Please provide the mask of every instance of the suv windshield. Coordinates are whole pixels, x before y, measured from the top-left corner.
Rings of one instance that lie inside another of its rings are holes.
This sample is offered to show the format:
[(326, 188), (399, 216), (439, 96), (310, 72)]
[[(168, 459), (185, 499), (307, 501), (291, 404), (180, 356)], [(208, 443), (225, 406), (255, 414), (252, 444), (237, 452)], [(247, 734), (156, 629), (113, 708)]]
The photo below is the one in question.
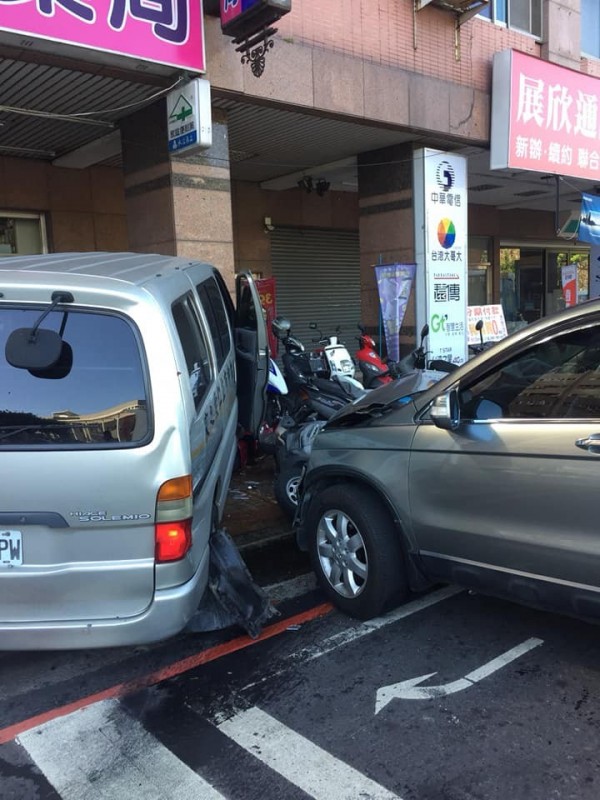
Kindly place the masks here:
[(136, 335), (131, 325), (120, 317), (106, 313), (74, 311), (53, 311), (43, 320), (42, 327), (59, 332), (72, 350), (72, 365), (70, 370), (49, 370), (35, 374), (30, 371), (11, 366), (6, 360), (5, 347), (8, 336), (16, 329), (33, 327), (44, 309), (0, 307), (0, 448), (13, 448), (19, 446), (118, 446), (142, 441), (148, 435), (147, 399), (143, 364)]

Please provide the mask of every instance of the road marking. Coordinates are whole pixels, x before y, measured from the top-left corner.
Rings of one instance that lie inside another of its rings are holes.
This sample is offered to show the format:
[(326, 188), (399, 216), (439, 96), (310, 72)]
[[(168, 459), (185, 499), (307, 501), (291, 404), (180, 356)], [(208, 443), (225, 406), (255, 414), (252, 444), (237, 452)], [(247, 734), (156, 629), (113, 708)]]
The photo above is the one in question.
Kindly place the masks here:
[(0, 729), (0, 745), (10, 741), (20, 734), (53, 719), (67, 715), (77, 710), (107, 699), (117, 698), (184, 673), (204, 664), (266, 640), (287, 631), (290, 627), (303, 624), (328, 614), (334, 609), (330, 603), (323, 603), (303, 612), (286, 618), (264, 628), (258, 638), (253, 639), (246, 635), (230, 640), (222, 644), (207, 649), (172, 664), (164, 668), (124, 683), (115, 685), (96, 693), (42, 713)]
[(223, 796), (156, 739), (137, 721), (128, 715), (116, 700), (108, 700), (80, 710), (62, 718), (56, 719), (23, 734), (17, 740), (26, 750), (63, 800), (163, 800), (190, 800), (195, 797), (204, 800), (224, 800)]
[(245, 685), (241, 691), (253, 688), (285, 673), (289, 667), (287, 662), (291, 661), (296, 664), (313, 660), (351, 643), (384, 627), (428, 608), (440, 602), (464, 591), (464, 589), (454, 586), (447, 586), (408, 603), (385, 615), (343, 630), (323, 640), (317, 645), (305, 647), (286, 656), (284, 666), (277, 670), (269, 672), (258, 680)]
[(236, 715), (218, 726), (219, 730), (261, 761), (316, 800), (357, 800), (362, 797), (371, 800), (400, 800), (399, 797), (286, 726), (256, 706)]
[(485, 664), (481, 667), (471, 672), (463, 678), (443, 685), (423, 687), (417, 685), (437, 674), (436, 672), (431, 673), (380, 688), (377, 692), (375, 708), (376, 715), (393, 699), (430, 699), (456, 693), (472, 686), (531, 650), (543, 644), (543, 639), (531, 638)]

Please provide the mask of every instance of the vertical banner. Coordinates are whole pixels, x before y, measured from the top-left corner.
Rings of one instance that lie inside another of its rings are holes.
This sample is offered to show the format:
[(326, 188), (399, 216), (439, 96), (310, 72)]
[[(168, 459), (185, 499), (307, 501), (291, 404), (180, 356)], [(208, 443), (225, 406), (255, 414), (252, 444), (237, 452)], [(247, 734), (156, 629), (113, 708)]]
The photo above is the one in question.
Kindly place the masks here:
[(261, 305), (266, 315), (266, 321), (270, 354), (274, 360), (277, 356), (278, 347), (277, 340), (272, 331), (271, 325), (273, 320), (276, 316), (276, 280), (273, 276), (268, 278), (256, 279), (255, 282), (260, 297)]
[(467, 228), (468, 212), (467, 166), (466, 157), (426, 148), (418, 152), (415, 164), (415, 181), (421, 181), (415, 193), (415, 210), (418, 198), (424, 206), (415, 216), (415, 220), (423, 219), (424, 245), (416, 248), (424, 262), (424, 280), (420, 283), (424, 298), (417, 298), (418, 319), (424, 320), (429, 326), (428, 350), (432, 359), (443, 359), (456, 364), (463, 364), (467, 358), (467, 284), (468, 234)]
[(399, 335), (411, 290), (416, 268), (416, 264), (392, 264), (375, 266), (377, 284), (388, 358), (394, 361), (398, 361), (400, 357), (399, 348)]
[(590, 249), (589, 285), (589, 298), (591, 299), (600, 297), (600, 244), (598, 245), (592, 245)]
[(561, 282), (564, 301), (567, 308), (577, 304), (578, 295), (577, 274), (577, 264), (569, 264), (561, 267)]

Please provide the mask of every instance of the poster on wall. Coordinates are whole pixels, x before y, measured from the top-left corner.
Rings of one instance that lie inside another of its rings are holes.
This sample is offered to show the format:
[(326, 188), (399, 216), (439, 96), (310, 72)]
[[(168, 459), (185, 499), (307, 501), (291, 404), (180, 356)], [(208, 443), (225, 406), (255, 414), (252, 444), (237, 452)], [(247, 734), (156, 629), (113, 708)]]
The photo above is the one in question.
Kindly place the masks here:
[[(503, 308), (501, 304), (488, 304), (490, 305), (468, 306), (468, 314), (467, 318), (468, 332), (468, 344), (480, 344), (483, 337), (483, 342), (494, 342), (499, 341), (506, 337), (508, 333)], [(480, 334), (476, 327), (477, 323), (481, 320), (483, 321), (483, 326)]]
[(565, 307), (568, 308), (577, 304), (578, 295), (577, 278), (577, 264), (569, 264), (561, 267), (561, 283)]
[(388, 358), (394, 361), (398, 361), (400, 357), (399, 344), (399, 335), (415, 275), (416, 264), (397, 264), (379, 265), (375, 267), (382, 321), (385, 337)]
[(423, 250), (424, 270), (425, 320), (429, 326), (428, 350), (432, 359), (443, 359), (456, 364), (463, 364), (467, 358), (467, 270), (468, 248), (467, 223), (468, 203), (466, 158), (450, 153), (424, 148), (422, 152), (423, 174), (423, 213), (425, 241)]

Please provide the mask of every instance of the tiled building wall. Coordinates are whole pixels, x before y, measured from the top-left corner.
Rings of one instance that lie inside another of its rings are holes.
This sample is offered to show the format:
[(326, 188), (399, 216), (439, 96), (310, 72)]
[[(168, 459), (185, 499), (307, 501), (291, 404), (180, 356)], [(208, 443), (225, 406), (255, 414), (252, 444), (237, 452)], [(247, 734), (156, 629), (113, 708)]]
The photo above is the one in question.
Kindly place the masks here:
[(491, 23), (485, 19), (473, 18), (461, 26), (459, 39), (460, 55), (456, 58), (454, 14), (436, 7), (427, 7), (413, 15), (413, 0), (347, 0), (343, 3), (324, 3), (320, 0), (303, 0), (294, 5), (293, 11), (278, 23), (279, 34), (289, 41), (321, 47), (384, 65), (393, 66), (484, 90), (489, 89), (491, 55), (497, 51), (512, 48), (539, 56), (540, 47), (533, 37)]
[(44, 162), (23, 159), (0, 157), (0, 212), (18, 212), (45, 213), (50, 250), (54, 251), (127, 250), (127, 233), (122, 173), (120, 169), (98, 166), (81, 170), (58, 168)]

